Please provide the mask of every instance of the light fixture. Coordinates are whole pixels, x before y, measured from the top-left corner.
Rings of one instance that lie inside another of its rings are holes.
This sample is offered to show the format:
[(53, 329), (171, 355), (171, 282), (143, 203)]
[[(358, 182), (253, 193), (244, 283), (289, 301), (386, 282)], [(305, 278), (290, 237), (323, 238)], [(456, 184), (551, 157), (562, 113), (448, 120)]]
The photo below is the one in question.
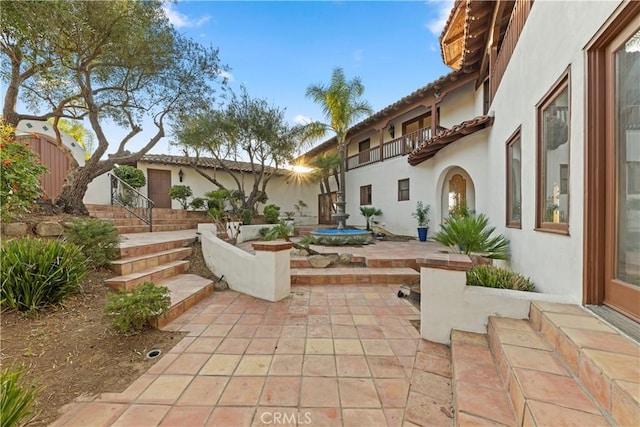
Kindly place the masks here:
[(183, 182), (184, 173), (180, 167), (178, 174), (179, 180), (179, 182)]
[(391, 124), (388, 129), (390, 135), (392, 139), (395, 137), (395, 128), (394, 124)]
[(440, 98), (441, 94), (439, 89), (435, 89), (434, 92), (434, 97), (437, 98), (435, 99)]

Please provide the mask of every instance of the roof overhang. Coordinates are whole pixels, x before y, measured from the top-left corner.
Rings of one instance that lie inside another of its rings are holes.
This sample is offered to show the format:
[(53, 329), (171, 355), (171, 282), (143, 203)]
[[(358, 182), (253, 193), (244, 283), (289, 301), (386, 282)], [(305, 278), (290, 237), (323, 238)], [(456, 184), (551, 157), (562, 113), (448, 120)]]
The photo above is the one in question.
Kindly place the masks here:
[(444, 63), (454, 70), (470, 70), (478, 67), (482, 60), (491, 24), (494, 8), (498, 2), (482, 0), (456, 0), (440, 38), (441, 51)]
[[(246, 172), (253, 173), (253, 169), (251, 163), (238, 161), (224, 160), (220, 160), (208, 157), (192, 157), (156, 154), (144, 154), (138, 162), (176, 166), (196, 167), (206, 169), (221, 169), (238, 172)], [(280, 169), (276, 169), (270, 166), (265, 166), (264, 172), (271, 174), (286, 174), (287, 171)]]
[(408, 157), (408, 162), (411, 166), (415, 166), (433, 157), (442, 149), (448, 145), (476, 132), (486, 128), (493, 124), (493, 116), (482, 115), (463, 122), (437, 134), (436, 136), (424, 142), (410, 153)]

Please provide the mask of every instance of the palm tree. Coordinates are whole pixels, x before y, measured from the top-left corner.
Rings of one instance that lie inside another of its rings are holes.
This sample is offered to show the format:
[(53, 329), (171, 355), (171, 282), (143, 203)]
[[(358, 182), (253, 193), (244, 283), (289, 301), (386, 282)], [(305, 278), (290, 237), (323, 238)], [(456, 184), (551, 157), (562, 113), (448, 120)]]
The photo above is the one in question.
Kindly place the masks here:
[(337, 213), (335, 217), (338, 222), (337, 229), (345, 229), (347, 216), (345, 208), (346, 207), (345, 188), (346, 154), (346, 137), (349, 129), (358, 118), (373, 114), (372, 109), (368, 103), (360, 99), (364, 92), (364, 86), (358, 76), (348, 81), (345, 77), (343, 69), (338, 67), (333, 70), (331, 82), (328, 86), (322, 84), (310, 85), (306, 91), (306, 95), (321, 106), (324, 114), (329, 123), (322, 124), (325, 129), (335, 131), (340, 159), (340, 185), (337, 195)]
[(314, 168), (313, 175), (313, 180), (319, 182), (320, 188), (320, 192), (326, 197), (331, 197), (331, 191), (330, 178), (334, 177), (338, 189), (341, 187), (338, 175), (340, 167), (340, 156), (336, 153), (329, 153), (325, 154), (320, 154), (309, 163)]

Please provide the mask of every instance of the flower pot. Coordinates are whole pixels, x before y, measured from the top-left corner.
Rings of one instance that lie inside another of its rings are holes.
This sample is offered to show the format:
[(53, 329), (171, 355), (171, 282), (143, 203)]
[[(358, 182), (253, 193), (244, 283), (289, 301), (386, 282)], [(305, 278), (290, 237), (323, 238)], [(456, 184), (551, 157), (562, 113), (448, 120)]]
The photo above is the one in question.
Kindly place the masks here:
[(423, 242), (427, 240), (428, 228), (426, 227), (418, 227), (418, 231), (419, 241), (423, 241)]

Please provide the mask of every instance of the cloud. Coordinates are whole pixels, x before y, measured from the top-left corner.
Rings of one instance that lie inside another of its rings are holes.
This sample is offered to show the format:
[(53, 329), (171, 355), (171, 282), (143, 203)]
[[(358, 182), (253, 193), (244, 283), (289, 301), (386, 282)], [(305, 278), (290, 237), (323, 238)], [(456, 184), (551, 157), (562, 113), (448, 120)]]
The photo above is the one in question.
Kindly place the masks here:
[(226, 71), (220, 71), (218, 74), (223, 78), (227, 79), (229, 82), (233, 82), (234, 81), (234, 77), (230, 72)]
[(454, 0), (428, 0), (427, 4), (431, 8), (436, 10), (437, 17), (426, 23), (425, 25), (435, 36), (439, 37), (443, 30), (454, 4)]
[(198, 18), (194, 19), (176, 10), (175, 5), (176, 4), (165, 2), (162, 7), (163, 10), (169, 21), (173, 26), (177, 28), (190, 27), (199, 27), (210, 20), (212, 18), (207, 15), (202, 16)]
[(313, 121), (309, 116), (299, 115), (301, 114), (294, 116), (293, 122), (299, 125), (304, 125), (313, 122)]

